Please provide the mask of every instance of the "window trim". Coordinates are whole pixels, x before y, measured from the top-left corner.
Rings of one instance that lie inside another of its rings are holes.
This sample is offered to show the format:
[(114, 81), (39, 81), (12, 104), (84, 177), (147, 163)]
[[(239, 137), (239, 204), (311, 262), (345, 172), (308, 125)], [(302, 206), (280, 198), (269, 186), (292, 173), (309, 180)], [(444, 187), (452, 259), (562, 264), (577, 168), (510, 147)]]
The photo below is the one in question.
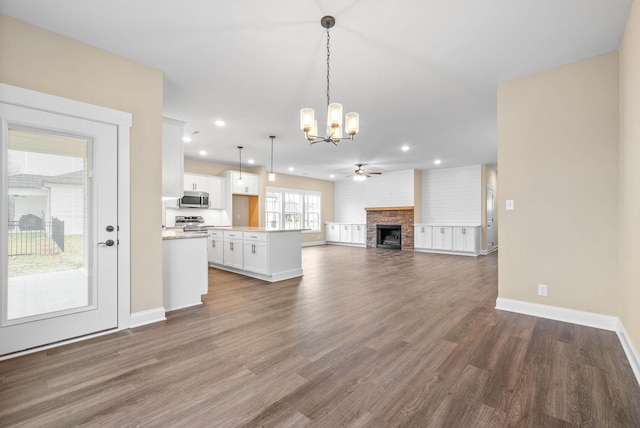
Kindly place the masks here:
[[(268, 212), (278, 212), (280, 218), (278, 228), (284, 231), (285, 213), (285, 194), (296, 194), (300, 196), (301, 204), (301, 228), (305, 229), (306, 223), (306, 204), (305, 202), (307, 194), (318, 198), (318, 228), (316, 229), (302, 230), (302, 233), (319, 233), (322, 229), (322, 192), (320, 191), (267, 186), (265, 190), (265, 220)], [(271, 211), (267, 209), (267, 201), (269, 193), (279, 193), (281, 196), (280, 201), (278, 201), (279, 211)]]

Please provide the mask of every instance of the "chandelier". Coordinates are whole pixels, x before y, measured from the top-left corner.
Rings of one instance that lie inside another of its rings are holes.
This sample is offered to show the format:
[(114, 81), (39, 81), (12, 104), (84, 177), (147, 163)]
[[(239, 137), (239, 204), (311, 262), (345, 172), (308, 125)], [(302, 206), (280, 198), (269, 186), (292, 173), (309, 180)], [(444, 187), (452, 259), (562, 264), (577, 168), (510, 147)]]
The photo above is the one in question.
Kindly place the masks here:
[(326, 60), (327, 72), (326, 87), (327, 109), (327, 129), (326, 136), (318, 136), (318, 129), (317, 122), (314, 117), (314, 110), (310, 108), (303, 108), (300, 112), (300, 120), (301, 128), (305, 133), (306, 139), (312, 144), (322, 142), (333, 143), (335, 146), (340, 140), (347, 139), (353, 140), (354, 136), (359, 132), (359, 113), (352, 112), (345, 114), (345, 124), (344, 128), (349, 137), (343, 137), (343, 106), (338, 103), (330, 103), (330, 38), (329, 29), (335, 25), (335, 18), (331, 16), (324, 16), (321, 20), (322, 27), (326, 29), (327, 39), (326, 47), (327, 53)]

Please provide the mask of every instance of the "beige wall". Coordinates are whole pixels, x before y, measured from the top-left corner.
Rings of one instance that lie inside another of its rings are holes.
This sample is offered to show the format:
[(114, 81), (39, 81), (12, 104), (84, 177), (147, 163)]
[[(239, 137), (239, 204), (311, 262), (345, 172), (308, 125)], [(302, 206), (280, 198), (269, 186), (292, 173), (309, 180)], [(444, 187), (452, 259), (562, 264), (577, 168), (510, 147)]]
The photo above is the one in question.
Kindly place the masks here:
[(620, 182), (619, 195), (619, 219), (620, 231), (619, 235), (620, 275), (622, 290), (621, 297), (622, 307), (620, 317), (637, 351), (640, 351), (640, 313), (638, 306), (640, 299), (640, 132), (640, 2), (636, 1), (632, 5), (620, 50), (620, 135), (619, 178)]
[[(500, 297), (612, 315), (618, 313), (617, 256), (618, 214), (618, 54), (611, 53), (501, 84), (498, 88), (498, 162), (500, 169), (498, 180), (499, 195), (497, 204), (500, 221), (499, 292)], [(536, 295), (539, 282), (549, 285), (549, 297)], [(515, 211), (505, 211), (505, 199), (515, 200)]]
[(497, 175), (498, 177), (497, 171), (488, 165), (484, 164), (483, 163), (481, 171), (481, 187), (482, 185), (481, 194), (481, 236), (481, 250), (486, 250), (487, 246), (487, 223), (486, 219), (487, 201), (487, 186), (492, 187), (494, 195), (494, 222), (493, 226), (494, 232), (494, 246), (498, 247), (498, 231), (499, 227), (498, 214), (498, 191), (497, 186), (498, 182)]
[(419, 170), (414, 170), (414, 193), (413, 197), (414, 203), (414, 223), (420, 223), (422, 216), (422, 172)]
[[(302, 243), (311, 242), (324, 241), (325, 227), (323, 222), (333, 221), (334, 215), (334, 185), (333, 181), (321, 180), (284, 174), (276, 174), (276, 182), (269, 182), (267, 179), (267, 171), (265, 167), (258, 167), (254, 168), (248, 168), (245, 170), (261, 175), (260, 225), (264, 227), (264, 197), (267, 186), (316, 191), (322, 192), (322, 233), (303, 233), (302, 238)], [(185, 172), (209, 175), (220, 175), (227, 170), (238, 170), (237, 166), (224, 165), (207, 162), (185, 159), (184, 168)]]
[(325, 227), (324, 222), (333, 221), (334, 215), (334, 184), (332, 181), (322, 180), (284, 174), (276, 174), (276, 181), (267, 183), (268, 186), (285, 188), (306, 190), (322, 192), (322, 198), (321, 202), (322, 206), (322, 229), (321, 233), (303, 233), (302, 238), (302, 243), (324, 241), (325, 233)]
[(162, 73), (157, 70), (135, 63), (104, 51), (0, 14), (0, 81), (12, 85), (132, 113), (131, 146), (131, 311), (136, 312), (162, 306), (161, 176), (162, 136)]

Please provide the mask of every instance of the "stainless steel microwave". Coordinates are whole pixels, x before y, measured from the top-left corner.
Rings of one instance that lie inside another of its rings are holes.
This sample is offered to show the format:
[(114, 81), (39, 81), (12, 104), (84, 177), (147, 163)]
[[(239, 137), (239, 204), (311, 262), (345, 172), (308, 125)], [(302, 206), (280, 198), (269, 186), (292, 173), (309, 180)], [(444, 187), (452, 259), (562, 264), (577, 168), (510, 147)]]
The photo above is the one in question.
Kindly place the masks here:
[(180, 208), (194, 208), (209, 209), (209, 195), (207, 192), (189, 191), (184, 191), (184, 196), (179, 200), (179, 204)]

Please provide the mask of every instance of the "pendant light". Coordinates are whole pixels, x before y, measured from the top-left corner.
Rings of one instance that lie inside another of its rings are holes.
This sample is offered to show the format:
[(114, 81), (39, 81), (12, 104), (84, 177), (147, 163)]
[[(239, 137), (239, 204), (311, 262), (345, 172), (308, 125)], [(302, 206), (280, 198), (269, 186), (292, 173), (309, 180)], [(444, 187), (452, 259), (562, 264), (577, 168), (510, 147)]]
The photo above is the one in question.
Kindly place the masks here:
[(268, 175), (268, 181), (273, 182), (277, 179), (276, 178), (274, 171), (273, 173), (273, 141), (275, 138), (275, 136), (269, 136), (269, 137), (271, 140), (271, 167), (270, 171)]
[(355, 135), (359, 132), (359, 114), (354, 112), (346, 113), (344, 126), (349, 137), (343, 137), (343, 119), (342, 117), (343, 107), (340, 103), (330, 103), (330, 38), (329, 29), (335, 25), (335, 18), (331, 16), (324, 16), (321, 20), (321, 26), (326, 29), (327, 40), (326, 47), (326, 63), (327, 71), (326, 75), (327, 121), (327, 134), (323, 137), (318, 135), (318, 127), (317, 122), (314, 118), (314, 110), (310, 108), (303, 108), (300, 112), (300, 125), (305, 134), (306, 139), (312, 144), (322, 141), (336, 145), (340, 140), (347, 139), (353, 140)]
[(242, 178), (242, 160), (241, 162), (242, 157), (241, 153), (243, 148), (243, 146), (237, 146), (237, 147), (239, 150), (239, 173), (238, 184), (242, 184), (243, 179)]

